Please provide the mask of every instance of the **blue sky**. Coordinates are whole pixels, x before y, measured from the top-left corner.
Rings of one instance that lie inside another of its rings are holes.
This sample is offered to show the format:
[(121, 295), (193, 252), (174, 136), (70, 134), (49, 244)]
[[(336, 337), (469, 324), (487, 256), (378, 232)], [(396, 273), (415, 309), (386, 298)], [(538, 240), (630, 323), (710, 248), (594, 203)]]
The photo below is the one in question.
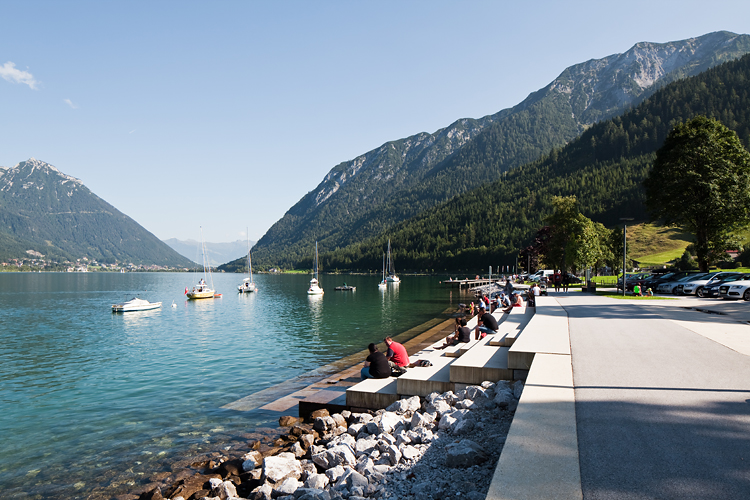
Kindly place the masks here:
[(34, 156), (83, 181), (91, 190), (161, 238), (198, 239), (202, 225), (206, 241), (228, 241), (258, 238), (308, 191), (313, 190), (331, 168), (390, 141), (421, 132), (433, 132), (463, 117), (481, 117), (514, 105), (555, 78), (569, 65), (625, 51), (639, 41), (665, 42), (699, 36), (716, 30), (750, 33), (750, 1), (523, 2), (443, 1), (256, 2), (250, 1), (5, 1), (0, 2), (0, 166), (11, 166)]

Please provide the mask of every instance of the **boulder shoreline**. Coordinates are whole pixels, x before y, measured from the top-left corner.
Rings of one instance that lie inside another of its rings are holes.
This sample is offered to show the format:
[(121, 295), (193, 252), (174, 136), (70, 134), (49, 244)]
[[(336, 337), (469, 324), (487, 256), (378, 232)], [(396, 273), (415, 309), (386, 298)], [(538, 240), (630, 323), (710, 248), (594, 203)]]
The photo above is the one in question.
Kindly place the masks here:
[(317, 410), (306, 422), (291, 416), (280, 417), (279, 424), (287, 432), (249, 440), (244, 447), (232, 448), (213, 453), (138, 493), (119, 496), (117, 500), (205, 500), (248, 499), (254, 500), (409, 499), (427, 500), (459, 496), (473, 500), (485, 499), (523, 388), (523, 382), (487, 381), (478, 386), (469, 386), (457, 392), (434, 393), (424, 398), (417, 396), (397, 401), (384, 410), (355, 413), (348, 411), (331, 414), (326, 410)]

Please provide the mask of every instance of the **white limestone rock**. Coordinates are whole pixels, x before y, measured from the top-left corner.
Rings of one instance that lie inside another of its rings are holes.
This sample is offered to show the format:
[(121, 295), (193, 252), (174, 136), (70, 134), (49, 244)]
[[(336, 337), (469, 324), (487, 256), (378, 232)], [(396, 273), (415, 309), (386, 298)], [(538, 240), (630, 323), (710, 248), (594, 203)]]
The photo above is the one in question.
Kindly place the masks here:
[(469, 400), (475, 401), (480, 398), (485, 398), (487, 397), (485, 389), (480, 386), (468, 386), (466, 389), (466, 399), (471, 399)]
[(434, 420), (434, 416), (429, 413), (423, 413), (415, 412), (412, 417), (411, 422), (410, 428), (413, 430), (420, 427), (429, 428), (433, 426)]
[(418, 449), (413, 446), (409, 445), (404, 445), (399, 448), (403, 459), (407, 461), (414, 460), (421, 456), (421, 454)]
[(296, 479), (290, 477), (281, 482), (280, 484), (275, 487), (272, 496), (278, 496), (293, 495), (297, 489), (304, 485)]
[(457, 443), (451, 443), (446, 446), (446, 452), (445, 463), (448, 468), (464, 468), (484, 463), (489, 458), (483, 447), (473, 441), (467, 439), (463, 439)]
[(302, 473), (302, 468), (299, 462), (293, 454), (289, 453), (280, 453), (280, 455), (265, 457), (263, 461), (263, 477), (270, 482), (276, 484), (290, 477), (295, 479), (299, 479)]
[(271, 500), (273, 489), (269, 483), (265, 483), (251, 491), (253, 495), (252, 498), (255, 500)]
[(254, 470), (257, 467), (262, 464), (263, 460), (262, 454), (257, 451), (252, 451), (245, 454), (242, 458), (243, 462), (242, 466), (244, 471), (247, 472)]
[(304, 488), (323, 490), (330, 482), (329, 477), (325, 474), (314, 474), (307, 478), (304, 484)]
[(524, 386), (524, 382), (520, 380), (517, 380), (513, 385), (513, 394), (516, 399), (520, 399), (521, 396), (523, 391)]
[(441, 398), (437, 398), (431, 403), (427, 405), (426, 409), (426, 413), (436, 413), (441, 415), (445, 413), (450, 412), (452, 409), (451, 405)]
[(363, 424), (367, 424), (369, 422), (373, 420), (373, 416), (368, 413), (351, 413), (351, 423)]
[(301, 436), (300, 435), (299, 441), (301, 445), (304, 449), (307, 449), (311, 447), (314, 443), (315, 438), (313, 434), (305, 434)]
[(313, 428), (321, 434), (326, 433), (331, 431), (337, 427), (335, 420), (330, 416), (323, 417), (317, 417), (314, 422)]
[(337, 413), (334, 414), (330, 416), (334, 421), (336, 427), (342, 427), (346, 428), (348, 425), (346, 420), (341, 414)]
[(365, 428), (365, 425), (360, 423), (356, 423), (348, 426), (347, 431), (347, 433), (355, 437), (359, 434), (362, 429)]
[(303, 447), (299, 441), (293, 444), (290, 450), (293, 455), (297, 458), (299, 458), (305, 455), (306, 453), (305, 449)]
[(356, 439), (352, 436), (347, 433), (346, 434), (342, 434), (336, 437), (329, 442), (327, 446), (329, 449), (335, 446), (346, 445), (354, 449), (356, 445)]
[(496, 405), (502, 408), (507, 408), (511, 402), (513, 402), (514, 398), (513, 393), (508, 389), (501, 389), (500, 391), (496, 390), (495, 396), (493, 400)]
[(391, 412), (385, 412), (381, 417), (380, 421), (378, 425), (380, 432), (389, 434), (393, 432), (398, 424), (402, 422), (401, 417), (397, 413)]
[(355, 448), (355, 452), (356, 456), (369, 455), (376, 447), (379, 441), (373, 436), (367, 436), (369, 437), (359, 439), (356, 441)]
[(331, 484), (337, 482), (340, 477), (342, 477), (346, 470), (343, 466), (339, 465), (329, 469), (324, 473), (329, 480)]
[(315, 464), (326, 470), (339, 465), (346, 465), (353, 467), (356, 463), (355, 453), (349, 445), (341, 444), (328, 449), (321, 453), (312, 456), (312, 459)]

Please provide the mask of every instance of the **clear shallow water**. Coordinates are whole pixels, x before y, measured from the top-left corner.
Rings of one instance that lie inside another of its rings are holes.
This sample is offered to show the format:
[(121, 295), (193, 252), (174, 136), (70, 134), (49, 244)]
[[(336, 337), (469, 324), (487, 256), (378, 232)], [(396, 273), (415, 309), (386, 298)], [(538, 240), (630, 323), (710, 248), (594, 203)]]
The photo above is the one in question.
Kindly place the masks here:
[[(4, 498), (86, 498), (95, 490), (113, 494), (131, 491), (150, 473), (184, 454), (213, 448), (261, 425), (275, 426), (278, 415), (258, 410), (247, 412), (220, 409), (226, 404), (302, 374), (365, 348), (367, 344), (419, 325), (460, 302), (457, 292), (440, 286), (436, 277), (404, 277), (401, 284), (379, 291), (376, 276), (320, 276), (325, 296), (309, 297), (306, 292), (309, 275), (255, 275), (260, 292), (252, 294), (235, 293), (242, 274), (219, 274), (212, 277), (222, 299), (185, 301), (183, 290), (197, 281), (196, 275), (179, 273), (67, 274), (0, 273), (0, 496)], [(110, 306), (136, 296), (164, 304), (160, 310), (112, 315)], [(357, 287), (356, 293), (333, 291), (344, 281)]]

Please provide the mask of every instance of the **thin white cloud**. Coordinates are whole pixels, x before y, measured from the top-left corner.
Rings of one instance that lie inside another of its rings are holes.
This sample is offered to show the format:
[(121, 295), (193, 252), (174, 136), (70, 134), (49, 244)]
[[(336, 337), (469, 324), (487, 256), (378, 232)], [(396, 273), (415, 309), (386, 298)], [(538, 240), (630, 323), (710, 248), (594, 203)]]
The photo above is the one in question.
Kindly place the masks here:
[(7, 81), (14, 83), (21, 83), (27, 85), (34, 90), (38, 89), (38, 83), (32, 74), (27, 71), (20, 70), (15, 67), (15, 63), (9, 61), (0, 67), (0, 76)]
[(79, 107), (73, 103), (70, 99), (64, 99), (63, 101), (67, 104), (73, 109), (77, 109)]
[(133, 134), (136, 130), (137, 129), (134, 129), (130, 131), (129, 134)]

